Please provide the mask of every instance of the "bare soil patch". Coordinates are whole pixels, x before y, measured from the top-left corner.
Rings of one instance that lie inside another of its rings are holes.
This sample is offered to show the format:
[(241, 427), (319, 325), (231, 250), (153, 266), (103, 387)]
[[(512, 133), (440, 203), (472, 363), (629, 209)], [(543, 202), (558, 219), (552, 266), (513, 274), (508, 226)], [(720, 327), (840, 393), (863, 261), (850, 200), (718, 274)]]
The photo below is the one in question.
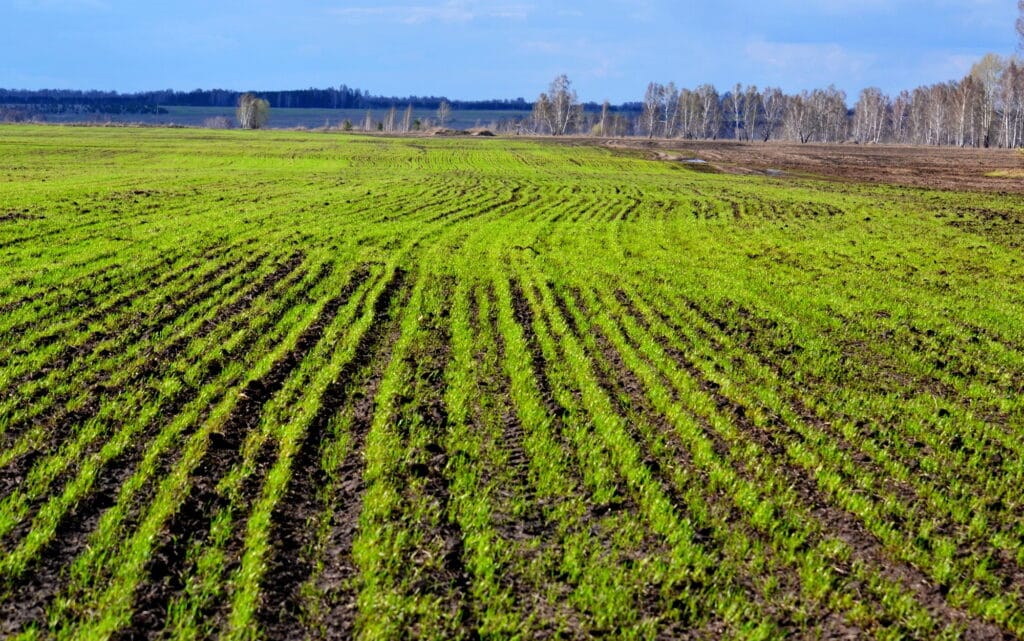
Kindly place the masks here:
[(802, 144), (779, 142), (681, 141), (616, 140), (603, 143), (612, 148), (640, 150), (649, 153), (653, 159), (677, 162), (703, 160), (711, 167), (726, 173), (784, 177), (794, 175), (821, 177), (846, 181), (891, 184), (952, 190), (1024, 193), (1024, 182), (1018, 178), (1024, 174), (1024, 155), (1014, 150), (884, 145), (832, 144)]

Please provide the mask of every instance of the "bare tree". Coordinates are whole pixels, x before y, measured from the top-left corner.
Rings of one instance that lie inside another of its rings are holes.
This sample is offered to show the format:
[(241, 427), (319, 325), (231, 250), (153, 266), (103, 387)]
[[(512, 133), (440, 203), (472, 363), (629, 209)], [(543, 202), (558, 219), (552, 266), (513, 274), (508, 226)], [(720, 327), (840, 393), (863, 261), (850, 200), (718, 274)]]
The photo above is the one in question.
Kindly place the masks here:
[(993, 127), (996, 115), (995, 111), (997, 94), (999, 89), (1000, 81), (1006, 67), (1006, 62), (998, 55), (989, 53), (972, 67), (970, 75), (979, 90), (978, 99), (978, 120), (977, 124), (980, 134), (978, 143), (986, 147), (990, 146), (992, 141)]
[(1009, 148), (1017, 147), (1024, 143), (1024, 69), (1017, 60), (1011, 59), (1004, 70), (1000, 80), (998, 98), (1000, 113), (1001, 137), (1002, 145)]
[(889, 125), (889, 130), (894, 141), (898, 143), (905, 143), (909, 142), (909, 115), (912, 104), (912, 98), (910, 92), (904, 90), (893, 100), (890, 112)]
[(971, 76), (967, 76), (959, 82), (952, 85), (948, 96), (953, 114), (953, 120), (956, 124), (955, 139), (955, 144), (960, 147), (967, 145), (972, 123), (975, 116), (978, 93), (978, 86)]
[(880, 89), (872, 87), (862, 91), (854, 109), (853, 136), (858, 142), (867, 143), (879, 143), (885, 133), (885, 123), (889, 105), (889, 100)]
[(661, 100), (661, 128), (662, 136), (666, 138), (674, 138), (677, 134), (679, 114), (679, 91), (673, 82), (670, 82), (663, 87), (660, 98)]
[(726, 110), (733, 128), (733, 132), (735, 140), (740, 140), (743, 110), (743, 91), (741, 83), (737, 83), (734, 87), (725, 97), (724, 101)]
[(760, 102), (764, 113), (764, 117), (762, 131), (762, 138), (765, 143), (772, 138), (776, 131), (782, 124), (786, 109), (787, 102), (787, 98), (781, 89), (777, 88), (766, 87), (760, 94)]
[(202, 124), (203, 128), (212, 129), (229, 129), (232, 127), (232, 123), (228, 117), (224, 116), (215, 116), (204, 119)]
[(658, 83), (650, 82), (644, 96), (642, 113), (641, 118), (641, 124), (649, 139), (654, 138), (657, 134), (661, 111), (662, 95), (664, 92), (664, 87)]
[(679, 135), (688, 139), (699, 137), (700, 98), (696, 92), (689, 89), (683, 89), (680, 92), (677, 104), (679, 127)]
[(784, 121), (784, 128), (787, 138), (804, 143), (810, 142), (814, 134), (814, 126), (815, 120), (812, 107), (810, 94), (805, 90), (801, 94), (793, 96), (789, 99), (789, 104)]
[(532, 113), (533, 129), (534, 133), (546, 133), (553, 134), (554, 130), (553, 119), (554, 121), (552, 104), (550, 99), (546, 93), (541, 93), (534, 105)]
[(602, 137), (608, 137), (609, 133), (609, 116), (610, 106), (609, 101), (605, 100), (602, 105), (599, 124), (599, 135)]
[(761, 110), (760, 99), (760, 94), (755, 86), (752, 85), (747, 87), (744, 93), (743, 103), (744, 115), (744, 138), (747, 140), (753, 140), (757, 135), (757, 127)]
[(718, 92), (713, 85), (705, 84), (696, 89), (700, 105), (701, 137), (707, 139), (717, 139), (721, 130), (723, 117), (720, 98)]
[(609, 133), (611, 137), (623, 137), (630, 134), (632, 127), (631, 119), (625, 115), (617, 113), (613, 113), (610, 118)]
[(442, 100), (437, 111), (437, 115), (439, 123), (442, 128), (446, 126), (446, 124), (450, 118), (452, 109), (450, 103), (446, 100)]
[(236, 115), (239, 122), (239, 126), (244, 129), (258, 129), (264, 127), (269, 120), (270, 114), (270, 106), (267, 100), (259, 98), (255, 95), (251, 93), (244, 93), (239, 99)]
[(409, 104), (403, 115), (401, 126), (401, 131), (407, 133), (412, 130), (413, 118), (413, 108), (412, 104)]
[(826, 89), (817, 89), (811, 92), (809, 102), (810, 114), (814, 123), (812, 135), (819, 141), (823, 143), (840, 142), (847, 136), (848, 124), (846, 97), (845, 93), (832, 86)]
[(553, 136), (569, 134), (580, 118), (582, 112), (576, 92), (573, 90), (571, 82), (566, 75), (562, 74), (554, 79), (550, 85), (547, 97), (548, 101), (548, 124)]
[(928, 87), (919, 87), (910, 92), (910, 101), (908, 111), (908, 141), (917, 144), (931, 144), (928, 135), (928, 121), (929, 105), (932, 93)]
[(397, 123), (397, 108), (392, 105), (386, 116), (383, 129), (387, 133), (391, 133), (395, 131)]

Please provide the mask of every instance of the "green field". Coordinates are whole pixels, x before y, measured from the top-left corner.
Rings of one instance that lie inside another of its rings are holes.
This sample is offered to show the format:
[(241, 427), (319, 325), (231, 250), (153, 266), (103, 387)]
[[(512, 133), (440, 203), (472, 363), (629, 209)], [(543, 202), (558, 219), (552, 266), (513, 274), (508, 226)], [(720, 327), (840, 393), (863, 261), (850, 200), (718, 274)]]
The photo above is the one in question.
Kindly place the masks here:
[(773, 638), (992, 639), (1024, 637), (1024, 201), (1021, 197), (725, 174), (591, 146), (495, 139), (392, 139), (313, 133), (4, 126), (0, 139), (0, 637), (78, 639), (509, 638), (764, 639)]

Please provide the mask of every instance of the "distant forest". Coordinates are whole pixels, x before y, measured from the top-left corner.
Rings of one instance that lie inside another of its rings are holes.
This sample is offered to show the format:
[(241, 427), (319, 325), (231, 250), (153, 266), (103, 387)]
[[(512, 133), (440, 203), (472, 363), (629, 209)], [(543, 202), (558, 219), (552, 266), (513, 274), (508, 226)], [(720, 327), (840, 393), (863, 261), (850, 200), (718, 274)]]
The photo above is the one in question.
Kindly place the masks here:
[[(244, 92), (218, 89), (206, 90), (199, 89), (186, 92), (169, 90), (134, 93), (121, 93), (112, 91), (44, 90), (24, 90), (0, 89), (0, 104), (9, 108), (21, 107), (24, 111), (32, 114), (63, 113), (130, 114), (161, 113), (160, 108), (172, 106), (211, 107), (235, 107)], [(445, 99), (454, 110), (500, 111), (531, 111), (535, 104), (522, 99), (452, 100), (437, 96), (385, 97), (342, 85), (336, 88), (252, 92), (268, 101), (273, 108), (334, 109), (377, 109), (411, 105), (418, 109), (437, 109)], [(628, 103), (612, 109), (618, 111), (640, 111), (640, 103)], [(584, 110), (600, 111), (601, 105), (593, 103), (584, 105)]]

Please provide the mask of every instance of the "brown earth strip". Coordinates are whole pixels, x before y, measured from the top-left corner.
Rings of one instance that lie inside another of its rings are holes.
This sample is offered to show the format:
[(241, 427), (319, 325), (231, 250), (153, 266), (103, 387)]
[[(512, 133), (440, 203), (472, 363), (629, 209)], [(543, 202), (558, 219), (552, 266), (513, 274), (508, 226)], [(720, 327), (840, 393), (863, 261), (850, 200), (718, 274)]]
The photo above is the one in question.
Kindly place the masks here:
[(903, 145), (861, 145), (801, 144), (772, 141), (768, 143), (720, 141), (621, 141), (609, 142), (605, 140), (599, 144), (653, 153), (682, 150), (687, 154), (705, 159), (712, 166), (730, 173), (762, 174), (774, 170), (846, 182), (891, 184), (957, 191), (973, 191), (997, 193), (1024, 193), (1024, 181), (992, 175), (1000, 171), (1018, 171), (1021, 164), (1019, 153), (1005, 149), (945, 148)]
[[(411, 526), (422, 534), (423, 546), (405, 550), (404, 564), (420, 576), (408, 586), (412, 593), (435, 603), (437, 608), (445, 614), (449, 626), (444, 633), (463, 638), (477, 638), (476, 623), (471, 591), (472, 579), (464, 563), (464, 544), (462, 531), (452, 511), (450, 481), (446, 473), (448, 454), (445, 447), (448, 435), (448, 415), (445, 400), (445, 374), (451, 358), (450, 311), (454, 280), (446, 277), (437, 283), (441, 299), (438, 311), (424, 314), (419, 322), (420, 332), (403, 359), (407, 369), (414, 373), (413, 401), (400, 409), (399, 425), (418, 425), (429, 441), (415, 450), (404, 470), (408, 475), (403, 498), (410, 504), (425, 500), (431, 505), (426, 517)], [(433, 561), (439, 551), (442, 561), (439, 565)], [(413, 621), (409, 624), (415, 629), (419, 622)]]
[[(337, 379), (331, 382), (320, 399), (320, 407), (292, 465), (293, 472), (285, 497), (272, 514), (271, 538), (273, 551), (261, 584), (261, 604), (256, 616), (267, 639), (292, 639), (306, 635), (303, 587), (314, 575), (318, 559), (326, 562), (322, 590), (341, 602), (330, 610), (331, 637), (346, 638), (353, 634), (355, 619), (355, 593), (351, 583), (359, 573), (350, 554), (357, 531), (363, 493), (365, 488), (363, 450), (373, 419), (376, 394), (391, 358), (392, 350), (400, 335), (399, 311), (410, 293), (407, 273), (398, 269), (373, 305), (373, 321), (358, 343), (352, 360), (343, 367)], [(349, 404), (354, 410), (347, 456), (339, 469), (328, 474), (322, 467), (323, 452), (332, 439), (329, 430), (331, 418)], [(315, 533), (312, 523), (326, 509), (331, 517), (331, 534), (321, 559), (311, 557)], [(326, 502), (322, 499), (323, 488), (330, 488), (332, 494)]]
[[(480, 317), (476, 291), (473, 290), (471, 323), (475, 327), (485, 322), (489, 323), (491, 333), (494, 337), (497, 350), (499, 369), (488, 383), (495, 385), (491, 397), (502, 404), (503, 439), (502, 448), (506, 453), (506, 463), (513, 471), (512, 475), (516, 483), (516, 496), (523, 496), (523, 492), (530, 491), (529, 472), (529, 458), (524, 447), (525, 431), (511, 403), (511, 383), (500, 367), (506, 356), (506, 345), (498, 323), (498, 301), (492, 285), (487, 290), (486, 295), (489, 301), (489, 312), (487, 320)], [(535, 529), (538, 533), (547, 529), (549, 524), (545, 524), (542, 511), (538, 510), (533, 519), (527, 519), (535, 522), (526, 524), (528, 531)], [(497, 528), (507, 540), (513, 540), (517, 538), (508, 526), (504, 524)], [(485, 365), (480, 361), (480, 368)]]

